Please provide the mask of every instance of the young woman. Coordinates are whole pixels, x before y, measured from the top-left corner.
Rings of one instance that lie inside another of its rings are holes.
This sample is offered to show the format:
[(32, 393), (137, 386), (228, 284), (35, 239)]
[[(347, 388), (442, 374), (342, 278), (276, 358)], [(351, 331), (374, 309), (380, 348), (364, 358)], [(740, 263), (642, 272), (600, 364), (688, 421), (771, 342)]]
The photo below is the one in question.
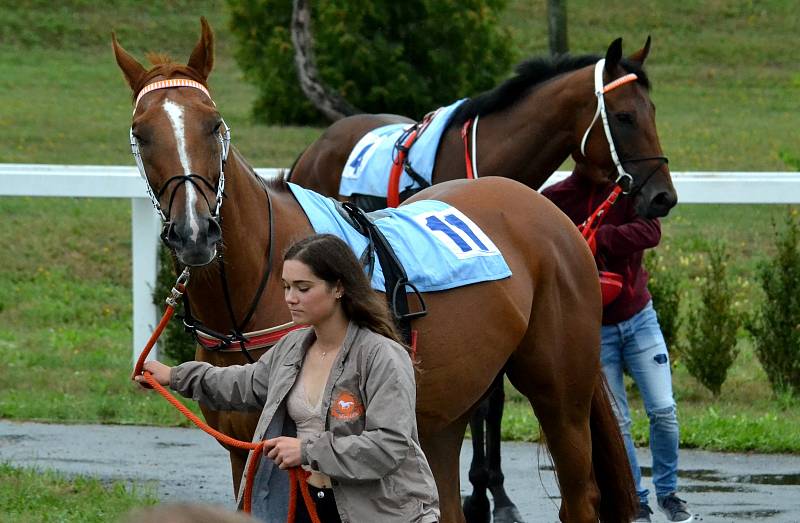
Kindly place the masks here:
[[(288, 509), (288, 476), (284, 469), (300, 465), (311, 473), (308, 480), (321, 522), (437, 522), (439, 515), (437, 492), (432, 473), (419, 444), (415, 414), (416, 390), (412, 361), (404, 346), (400, 344), (384, 299), (374, 291), (352, 250), (338, 236), (314, 235), (293, 245), (285, 254), (282, 275), (286, 301), (294, 322), (310, 326), (290, 333), (253, 364), (220, 368), (199, 362), (188, 362), (173, 368), (154, 361), (144, 364), (159, 382), (185, 395), (219, 410), (242, 410), (263, 409), (253, 441), (267, 440), (253, 489), (252, 514), (268, 523), (285, 523)], [(297, 522), (310, 521), (301, 496), (297, 496)]]

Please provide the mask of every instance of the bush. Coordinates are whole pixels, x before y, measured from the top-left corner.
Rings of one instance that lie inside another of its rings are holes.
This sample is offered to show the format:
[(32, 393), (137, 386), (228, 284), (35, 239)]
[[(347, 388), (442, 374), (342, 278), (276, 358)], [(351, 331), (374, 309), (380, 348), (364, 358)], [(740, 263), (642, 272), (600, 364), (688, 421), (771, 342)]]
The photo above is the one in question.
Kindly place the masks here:
[[(181, 302), (175, 312), (172, 319), (167, 325), (158, 341), (158, 346), (161, 354), (169, 358), (176, 363), (194, 360), (196, 344), (192, 336), (184, 330), (182, 321), (177, 316), (183, 314), (183, 302)], [(176, 281), (175, 263), (171, 251), (162, 244), (159, 244), (158, 263), (158, 269), (155, 287), (153, 293), (153, 301), (161, 315), (164, 309), (166, 299)]]
[(723, 243), (716, 243), (709, 246), (708, 253), (709, 264), (705, 267), (703, 276), (699, 277), (700, 301), (696, 309), (688, 314), (686, 338), (687, 344), (681, 352), (684, 357), (689, 373), (716, 396), (720, 393), (721, 387), (736, 356), (737, 331), (741, 322), (739, 313), (734, 310), (734, 296), (727, 272), (727, 265), (730, 257)]
[(765, 295), (765, 299), (748, 322), (747, 328), (752, 335), (756, 353), (767, 375), (774, 392), (779, 395), (786, 393), (800, 396), (800, 227), (796, 209), (787, 212), (784, 228), (779, 231), (775, 226), (775, 243), (777, 251), (774, 257), (761, 263), (758, 270), (758, 278)]
[[(669, 268), (655, 250), (648, 250), (645, 255), (645, 265), (649, 273), (648, 288), (652, 297), (654, 307), (668, 350), (673, 351), (678, 348), (678, 333), (681, 323), (679, 315), (680, 299), (680, 275), (676, 270)], [(675, 357), (671, 357), (671, 361), (675, 361)]]
[[(320, 0), (312, 5), (312, 24), (316, 62), (321, 80), (358, 108), (371, 113), (391, 112), (419, 119), (432, 109), (494, 86), (500, 74), (507, 74), (512, 58), (510, 33), (499, 26), (497, 15), (507, 4), (507, 0), (474, 0), (466, 4), (458, 0), (417, 0), (409, 2), (338, 0)], [(303, 95), (296, 76), (289, 25), (292, 12), (292, 3), (285, 0), (228, 0), (231, 16), (231, 30), (238, 40), (235, 55), (248, 80), (260, 90), (253, 112), (257, 120), (272, 123), (314, 124), (323, 122), (321, 115)]]

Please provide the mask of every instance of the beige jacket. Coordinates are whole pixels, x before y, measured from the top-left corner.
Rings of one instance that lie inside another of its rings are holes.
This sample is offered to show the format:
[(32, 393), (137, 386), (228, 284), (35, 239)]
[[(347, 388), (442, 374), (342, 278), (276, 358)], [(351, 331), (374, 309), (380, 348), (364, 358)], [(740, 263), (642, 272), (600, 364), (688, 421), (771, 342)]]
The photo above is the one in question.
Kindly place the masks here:
[[(430, 468), (419, 444), (415, 412), (416, 388), (412, 363), (404, 348), (389, 339), (351, 323), (328, 380), (322, 402), (323, 412), (326, 416), (326, 431), (314, 438), (302, 441), (302, 463), (331, 477), (338, 509), (343, 523), (371, 523), (375, 522), (426, 523), (438, 521), (439, 515), (437, 491)], [(296, 429), (286, 410), (286, 397), (300, 371), (306, 350), (316, 339), (312, 328), (305, 328), (290, 333), (255, 363), (242, 366), (216, 367), (200, 362), (188, 362), (173, 368), (169, 385), (177, 392), (218, 410), (261, 411), (253, 442), (284, 435), (296, 436)], [(288, 474), (262, 455), (253, 490), (253, 515), (268, 523), (286, 523), (289, 489)], [(244, 489), (242, 482), (239, 503)]]

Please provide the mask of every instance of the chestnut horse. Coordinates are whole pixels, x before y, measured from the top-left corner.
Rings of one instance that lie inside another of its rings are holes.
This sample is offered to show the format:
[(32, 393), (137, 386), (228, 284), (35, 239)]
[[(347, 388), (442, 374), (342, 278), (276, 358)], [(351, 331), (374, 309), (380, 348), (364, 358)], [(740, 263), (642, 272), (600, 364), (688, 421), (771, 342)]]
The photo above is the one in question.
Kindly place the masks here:
[[(437, 199), (454, 206), (476, 223), (500, 249), (513, 274), (508, 278), (423, 295), (430, 312), (413, 323), (419, 335), (417, 350), (419, 361), (417, 411), (420, 439), (438, 485), (443, 522), (463, 522), (459, 493), (459, 450), (471, 411), (503, 368), (515, 387), (528, 398), (542, 426), (554, 463), (562, 497), (559, 518), (569, 522), (631, 521), (636, 508), (631, 476), (617, 422), (612, 412), (599, 363), (601, 300), (594, 261), (586, 243), (571, 222), (551, 203), (531, 189), (512, 180), (495, 177), (470, 182), (453, 180), (418, 193), (414, 199)], [(223, 332), (240, 329), (251, 331), (290, 322), (279, 277), (281, 254), (291, 243), (312, 233), (311, 225), (284, 180), (262, 181), (229, 141), (230, 134), (207, 90), (207, 79), (213, 67), (213, 33), (202, 18), (202, 34), (185, 66), (155, 56), (154, 66), (147, 70), (112, 38), (116, 60), (132, 90), (135, 102), (130, 137), (137, 163), (165, 223), (163, 237), (180, 264), (193, 267), (187, 301), (194, 315), (212, 330)], [(258, 415), (204, 410), (204, 415), (212, 426), (238, 439), (251, 439)], [(196, 358), (222, 367), (246, 362), (240, 351), (198, 349)], [(245, 456), (231, 451), (234, 479), (240, 478)]]
[[(612, 172), (626, 182), (623, 172), (631, 171), (647, 182), (635, 189), (638, 214), (649, 217), (663, 217), (678, 202), (665, 159), (662, 155), (655, 124), (655, 110), (648, 93), (649, 85), (643, 66), (649, 53), (651, 40), (648, 36), (644, 46), (626, 59), (622, 58), (621, 38), (611, 42), (605, 56), (605, 77), (610, 81), (634, 73), (637, 81), (608, 90), (603, 96), (606, 115), (598, 116), (597, 83), (594, 75), (599, 56), (567, 56), (530, 59), (518, 66), (516, 75), (493, 89), (465, 102), (455, 111), (446, 127), (435, 159), (432, 183), (465, 177), (467, 169), (461, 126), (470, 119), (480, 127), (470, 143), (476, 171), (481, 176), (496, 175), (515, 179), (537, 190), (558, 166), (571, 155), (578, 161), (596, 166), (600, 172)], [(500, 463), (500, 432), (504, 401), (503, 382), (501, 374), (471, 420), (473, 455), (469, 476), (474, 492), (465, 499), (464, 508), (468, 522), (489, 522), (489, 502), (485, 490), (491, 490), (495, 506), (493, 515), (495, 523), (512, 523), (522, 521), (519, 513), (505, 491)], [(291, 181), (326, 195), (346, 199), (338, 194), (341, 176), (350, 152), (363, 135), (379, 126), (412, 121), (402, 116), (383, 114), (363, 114), (342, 119), (333, 124), (299, 156), (289, 175)], [(364, 207), (379, 208), (378, 198), (362, 198), (355, 201)], [(604, 129), (603, 118), (607, 118), (608, 130)], [(622, 169), (614, 165), (617, 158)]]

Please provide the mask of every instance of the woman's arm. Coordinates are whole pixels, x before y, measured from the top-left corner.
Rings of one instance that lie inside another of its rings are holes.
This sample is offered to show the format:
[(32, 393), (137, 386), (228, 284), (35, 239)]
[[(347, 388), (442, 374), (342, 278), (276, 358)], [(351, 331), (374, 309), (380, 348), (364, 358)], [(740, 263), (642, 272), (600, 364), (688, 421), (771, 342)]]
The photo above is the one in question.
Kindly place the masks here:
[(646, 249), (656, 247), (660, 241), (661, 235), (660, 223), (658, 219), (646, 219), (637, 217), (630, 222), (620, 225), (604, 224), (599, 227), (596, 234), (597, 252), (617, 258), (629, 256)]
[(301, 449), (301, 462), (335, 479), (347, 482), (376, 480), (385, 476), (400, 466), (407, 455), (412, 442), (412, 431), (416, 423), (416, 388), (411, 360), (407, 354), (396, 346), (386, 345), (374, 351), (375, 355), (368, 367), (366, 382), (365, 414), (366, 418), (364, 431), (360, 435), (335, 436), (329, 430), (312, 439), (303, 441)]
[(216, 367), (204, 362), (187, 362), (172, 368), (169, 378), (169, 386), (180, 394), (218, 410), (256, 411), (263, 409), (268, 390), (268, 377), (276, 354), (285, 349), (284, 345), (292, 343), (294, 335), (290, 334), (283, 338), (254, 363), (246, 365), (237, 365), (225, 367)]

